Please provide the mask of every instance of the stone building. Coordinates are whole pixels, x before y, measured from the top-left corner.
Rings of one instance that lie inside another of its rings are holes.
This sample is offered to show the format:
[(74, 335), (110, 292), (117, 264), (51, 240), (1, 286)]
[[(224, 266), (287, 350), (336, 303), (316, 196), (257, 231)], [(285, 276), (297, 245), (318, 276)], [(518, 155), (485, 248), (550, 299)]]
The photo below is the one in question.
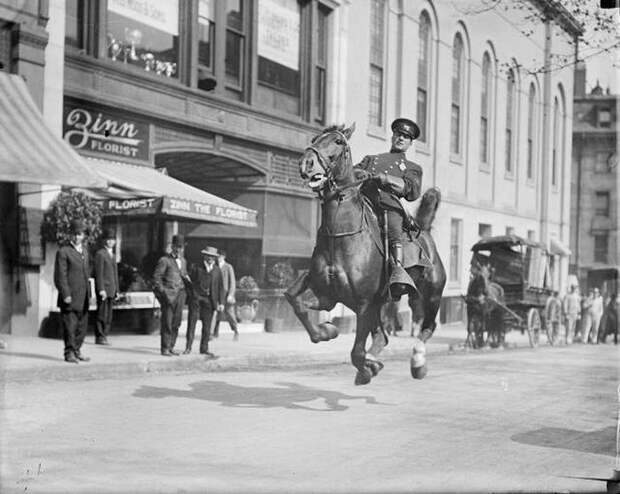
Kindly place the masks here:
[(620, 213), (620, 202), (618, 198), (620, 187), (620, 174), (618, 170), (618, 95), (602, 88), (597, 84), (590, 93), (586, 93), (586, 66), (580, 65), (576, 71), (574, 103), (573, 146), (571, 191), (571, 228), (570, 247), (572, 252), (570, 268), (572, 273), (576, 275), (583, 290), (598, 286), (609, 295), (618, 289), (617, 282), (620, 263), (620, 246), (618, 228)]

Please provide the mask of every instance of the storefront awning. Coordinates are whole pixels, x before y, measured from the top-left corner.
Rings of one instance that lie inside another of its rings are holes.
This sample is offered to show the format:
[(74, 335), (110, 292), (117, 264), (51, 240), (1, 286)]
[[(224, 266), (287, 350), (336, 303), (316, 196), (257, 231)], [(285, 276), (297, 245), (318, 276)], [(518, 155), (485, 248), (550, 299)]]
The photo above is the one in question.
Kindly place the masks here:
[(80, 155), (76, 152), (58, 135), (49, 128), (33, 100), (24, 81), (20, 76), (0, 71), (0, 181), (88, 187), (105, 187), (105, 180), (94, 172)]
[(108, 188), (94, 190), (102, 201), (104, 214), (109, 215), (134, 215), (157, 214), (250, 227), (257, 227), (256, 211), (231, 202), (175, 179), (153, 168), (97, 159), (87, 159), (96, 171), (110, 183)]
[(565, 244), (555, 237), (550, 237), (550, 252), (555, 255), (558, 255), (563, 257), (567, 257), (571, 255), (571, 251)]

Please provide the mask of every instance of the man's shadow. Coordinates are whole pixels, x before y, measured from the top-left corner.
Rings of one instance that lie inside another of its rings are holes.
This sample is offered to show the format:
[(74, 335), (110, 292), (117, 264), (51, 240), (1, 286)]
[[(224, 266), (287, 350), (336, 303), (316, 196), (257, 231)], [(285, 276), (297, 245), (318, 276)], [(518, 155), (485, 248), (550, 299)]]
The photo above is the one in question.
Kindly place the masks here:
[[(133, 396), (144, 398), (165, 398), (172, 397), (198, 399), (215, 402), (219, 402), (222, 406), (244, 408), (275, 408), (298, 409), (321, 412), (328, 411), (343, 411), (348, 409), (349, 407), (340, 403), (341, 400), (362, 400), (369, 404), (379, 404), (373, 396), (355, 396), (335, 391), (324, 390), (305, 386), (290, 382), (281, 382), (275, 383), (277, 387), (262, 387), (242, 386), (216, 381), (201, 381), (189, 384), (189, 390), (149, 386), (142, 386), (134, 392)], [(327, 408), (316, 408), (302, 405), (298, 403), (311, 402), (318, 399), (323, 399)]]

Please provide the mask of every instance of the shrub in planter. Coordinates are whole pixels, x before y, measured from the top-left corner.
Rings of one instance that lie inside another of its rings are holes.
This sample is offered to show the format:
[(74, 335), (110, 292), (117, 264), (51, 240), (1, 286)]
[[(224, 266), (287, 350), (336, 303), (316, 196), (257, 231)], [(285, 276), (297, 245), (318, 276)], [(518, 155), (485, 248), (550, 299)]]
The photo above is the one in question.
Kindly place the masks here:
[(281, 329), (283, 324), (284, 320), (280, 312), (280, 307), (283, 300), (282, 291), (287, 288), (295, 281), (296, 273), (289, 262), (277, 262), (268, 269), (267, 276), (267, 280), (269, 284), (277, 289), (275, 305), (273, 315), (265, 318), (265, 332), (275, 332)]
[(97, 202), (84, 193), (70, 191), (72, 192), (61, 192), (52, 202), (44, 214), (41, 230), (42, 237), (45, 241), (62, 244), (68, 243), (71, 239), (71, 225), (72, 221), (79, 219), (83, 220), (86, 226), (86, 242), (92, 245), (98, 239), (101, 234), (101, 208)]
[(255, 280), (250, 276), (243, 276), (237, 283), (236, 295), (237, 307), (236, 306), (238, 320), (248, 322), (253, 320), (256, 316), (258, 305), (259, 287)]

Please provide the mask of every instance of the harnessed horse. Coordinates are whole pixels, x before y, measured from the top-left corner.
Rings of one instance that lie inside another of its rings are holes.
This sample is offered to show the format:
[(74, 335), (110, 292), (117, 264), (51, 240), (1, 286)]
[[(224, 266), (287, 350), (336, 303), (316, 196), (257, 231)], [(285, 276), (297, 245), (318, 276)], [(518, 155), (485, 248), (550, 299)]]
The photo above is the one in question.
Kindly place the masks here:
[[(356, 337), (351, 353), (352, 364), (357, 368), (355, 384), (367, 384), (383, 367), (377, 356), (387, 343), (387, 337), (380, 327), (380, 312), (387, 295), (385, 288), (388, 276), (381, 236), (381, 230), (375, 213), (367, 200), (360, 191), (363, 180), (356, 180), (348, 142), (354, 130), (354, 124), (349, 129), (342, 126), (325, 129), (306, 149), (299, 162), (301, 176), (318, 196), (321, 202), (322, 221), (308, 272), (301, 275), (285, 294), (295, 313), (308, 333), (312, 342), (328, 341), (338, 336), (338, 328), (329, 321), (316, 325), (310, 321), (307, 309), (329, 311), (340, 301), (357, 314)], [(419, 379), (426, 375), (425, 341), (432, 336), (446, 278), (444, 269), (429, 231), (440, 199), (439, 190), (429, 189), (423, 196), (416, 220), (421, 227), (419, 240), (429, 255), (431, 266), (423, 270), (418, 267), (408, 270), (419, 289), (419, 296), (409, 298), (412, 308), (417, 304), (417, 312), (423, 309), (424, 317), (420, 335), (414, 339), (410, 368), (413, 377)], [(316, 305), (306, 304), (301, 297), (309, 288), (319, 301)], [(372, 333), (372, 344), (367, 352), (365, 343)]]
[[(495, 347), (504, 343), (503, 305), (505, 300), (503, 288), (498, 284), (490, 281), (490, 268), (488, 264), (482, 264), (476, 261), (472, 263), (472, 278), (469, 284), (466, 298), (467, 304), (468, 328), (468, 339), (473, 348), (479, 348), (487, 344)], [(486, 343), (484, 335), (485, 331), (487, 334)]]

